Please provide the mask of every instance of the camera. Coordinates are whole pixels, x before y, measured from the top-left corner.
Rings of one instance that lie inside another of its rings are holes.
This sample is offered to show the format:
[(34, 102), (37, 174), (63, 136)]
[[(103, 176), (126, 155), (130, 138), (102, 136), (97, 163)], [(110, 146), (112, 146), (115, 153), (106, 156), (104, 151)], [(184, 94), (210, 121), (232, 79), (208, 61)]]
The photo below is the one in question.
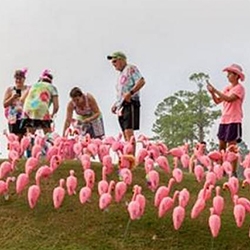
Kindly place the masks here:
[(21, 94), (21, 89), (16, 89), (16, 93), (20, 98)]

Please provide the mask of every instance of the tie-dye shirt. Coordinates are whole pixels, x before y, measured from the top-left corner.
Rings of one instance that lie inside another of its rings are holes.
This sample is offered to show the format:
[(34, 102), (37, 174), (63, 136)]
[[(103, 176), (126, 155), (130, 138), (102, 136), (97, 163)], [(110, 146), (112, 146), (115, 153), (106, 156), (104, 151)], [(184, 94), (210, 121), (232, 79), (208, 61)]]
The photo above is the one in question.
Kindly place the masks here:
[[(126, 66), (120, 74), (118, 80), (116, 87), (117, 95), (117, 100), (115, 106), (118, 108), (120, 108), (124, 100), (123, 97), (124, 94), (132, 90), (132, 89), (138, 81), (139, 80), (142, 78), (143, 78), (141, 74), (136, 66), (127, 64)], [(139, 92), (136, 92), (132, 97), (131, 99), (134, 100), (139, 100)]]
[(50, 83), (40, 81), (36, 83), (30, 88), (28, 95), (25, 100), (23, 110), (23, 118), (25, 119), (30, 118), (28, 119), (47, 120), (51, 120), (49, 109), (52, 102), (53, 96), (58, 96), (58, 92), (56, 87)]

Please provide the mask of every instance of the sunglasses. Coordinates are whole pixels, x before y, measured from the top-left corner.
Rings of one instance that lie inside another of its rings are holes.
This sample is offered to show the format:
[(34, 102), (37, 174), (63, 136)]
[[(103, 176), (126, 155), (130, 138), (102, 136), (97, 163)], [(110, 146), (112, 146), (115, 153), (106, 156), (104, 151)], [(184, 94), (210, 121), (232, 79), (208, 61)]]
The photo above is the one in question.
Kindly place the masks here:
[(112, 62), (114, 65), (117, 61), (118, 60), (112, 60)]

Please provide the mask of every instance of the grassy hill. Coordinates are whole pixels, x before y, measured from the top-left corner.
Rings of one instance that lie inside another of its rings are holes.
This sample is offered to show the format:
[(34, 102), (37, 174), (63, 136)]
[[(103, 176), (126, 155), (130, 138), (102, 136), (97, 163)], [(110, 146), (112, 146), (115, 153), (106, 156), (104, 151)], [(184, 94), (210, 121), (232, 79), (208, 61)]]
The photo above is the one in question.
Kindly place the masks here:
[[(185, 173), (182, 183), (174, 185), (170, 195), (176, 190), (180, 190), (185, 186), (190, 192), (191, 198), (186, 210), (186, 216), (184, 222), (178, 231), (174, 230), (172, 222), (172, 210), (163, 218), (158, 218), (156, 209), (153, 204), (154, 194), (148, 189), (145, 179), (145, 173), (142, 165), (133, 171), (133, 184), (129, 188), (126, 195), (121, 203), (112, 203), (107, 211), (101, 211), (98, 206), (97, 182), (101, 179), (101, 165), (93, 162), (92, 167), (96, 173), (96, 182), (90, 203), (83, 205), (79, 202), (78, 193), (74, 196), (66, 196), (62, 205), (58, 210), (54, 209), (52, 201), (52, 194), (54, 187), (58, 186), (59, 179), (68, 177), (70, 169), (74, 169), (78, 180), (78, 192), (85, 183), (83, 179), (82, 168), (79, 161), (64, 161), (53, 175), (48, 179), (41, 182), (42, 193), (37, 205), (33, 210), (29, 208), (27, 200), (27, 188), (19, 197), (15, 192), (15, 183), (10, 183), (10, 198), (6, 201), (2, 195), (0, 199), (0, 250), (7, 250), (33, 250), (37, 249), (48, 250), (90, 250), (95, 249), (106, 250), (111, 249), (128, 250), (137, 249), (150, 250), (167, 249), (171, 250), (206, 249), (250, 249), (250, 240), (248, 236), (250, 221), (248, 214), (242, 228), (237, 228), (233, 215), (233, 206), (228, 191), (221, 191), (226, 202), (224, 211), (222, 215), (222, 225), (218, 238), (212, 238), (208, 227), (209, 209), (211, 205), (211, 199), (207, 204), (206, 208), (197, 219), (190, 219), (190, 212), (202, 184), (198, 183), (192, 174)], [(144, 216), (140, 220), (130, 221), (126, 207), (126, 203), (132, 198), (132, 187), (135, 183), (142, 186), (142, 192), (147, 200)], [(14, 172), (14, 176), (23, 171), (24, 159), (18, 163), (18, 170)], [(171, 176), (161, 173), (161, 184), (166, 184)], [(249, 188), (240, 189), (240, 194), (250, 198)], [(107, 177), (118, 181), (117, 170), (111, 175)], [(32, 174), (29, 186), (34, 183), (34, 173)], [(222, 185), (226, 178), (218, 184)]]

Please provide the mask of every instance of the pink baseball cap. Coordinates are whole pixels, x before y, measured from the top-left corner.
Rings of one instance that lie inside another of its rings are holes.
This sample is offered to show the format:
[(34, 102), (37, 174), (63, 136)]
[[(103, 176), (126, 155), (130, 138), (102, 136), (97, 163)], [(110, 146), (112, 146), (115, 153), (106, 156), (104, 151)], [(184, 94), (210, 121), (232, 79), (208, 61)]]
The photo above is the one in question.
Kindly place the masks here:
[(242, 67), (236, 64), (232, 64), (232, 65), (227, 67), (224, 69), (222, 70), (228, 72), (232, 72), (238, 75), (239, 75), (241, 81), (244, 81), (245, 77), (245, 75), (244, 75)]

